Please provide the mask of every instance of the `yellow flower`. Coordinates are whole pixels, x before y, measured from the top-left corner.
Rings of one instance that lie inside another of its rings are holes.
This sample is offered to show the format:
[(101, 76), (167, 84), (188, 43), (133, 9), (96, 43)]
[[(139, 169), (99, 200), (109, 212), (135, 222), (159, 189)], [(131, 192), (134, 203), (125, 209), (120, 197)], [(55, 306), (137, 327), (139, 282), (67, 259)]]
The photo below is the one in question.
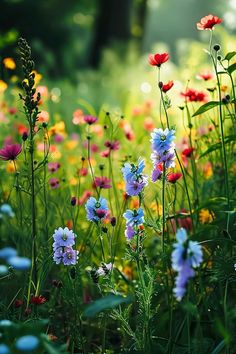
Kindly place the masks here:
[(65, 131), (65, 123), (63, 121), (59, 121), (61, 122), (55, 124), (55, 125), (50, 128), (48, 132), (49, 136), (57, 134), (61, 134), (64, 135)]
[(201, 224), (205, 224), (210, 223), (215, 219), (215, 216), (213, 212), (208, 210), (209, 209), (202, 209), (201, 211), (200, 209), (199, 216), (199, 220)]
[(207, 179), (211, 178), (213, 174), (213, 170), (211, 162), (208, 161), (203, 167), (203, 173), (205, 178)]
[(35, 83), (36, 86), (41, 80), (42, 78), (42, 75), (38, 73), (38, 72), (34, 70), (33, 72), (35, 75), (35, 79), (34, 77)]
[(78, 184), (78, 180), (74, 177), (73, 177), (69, 180), (69, 184), (74, 186)]
[(75, 148), (78, 144), (79, 143), (75, 140), (69, 140), (71, 141), (67, 141), (65, 144), (65, 148), (69, 150), (74, 150)]
[(15, 171), (15, 169), (13, 161), (10, 161), (7, 163), (6, 170), (8, 173), (14, 173)]
[(2, 93), (7, 89), (8, 85), (2, 80), (0, 80), (0, 93)]
[(6, 69), (13, 70), (17, 67), (16, 66), (15, 62), (13, 58), (11, 58), (7, 57), (9, 58), (4, 58), (3, 61), (3, 63)]

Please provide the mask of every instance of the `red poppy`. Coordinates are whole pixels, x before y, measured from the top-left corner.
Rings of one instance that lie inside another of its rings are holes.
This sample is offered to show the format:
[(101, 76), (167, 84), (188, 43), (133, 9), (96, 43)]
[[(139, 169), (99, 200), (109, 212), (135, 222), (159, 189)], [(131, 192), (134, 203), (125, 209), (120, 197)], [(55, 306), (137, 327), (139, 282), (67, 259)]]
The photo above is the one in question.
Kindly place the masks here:
[(4, 148), (0, 149), (0, 159), (7, 161), (8, 160), (15, 160), (18, 155), (19, 155), (22, 150), (21, 145), (19, 144), (13, 144), (11, 145), (6, 145)]
[(182, 156), (188, 157), (192, 157), (191, 156), (194, 150), (194, 148), (187, 148), (182, 151)]
[(46, 302), (46, 298), (41, 295), (37, 296), (32, 296), (30, 300), (30, 303), (36, 305), (40, 305), (45, 303)]
[(171, 183), (175, 184), (177, 181), (178, 180), (182, 177), (182, 174), (179, 172), (175, 172), (177, 173), (169, 173), (167, 176), (167, 180), (170, 184)]
[(173, 87), (174, 83), (173, 81), (168, 81), (168, 83), (167, 84), (163, 84), (161, 88), (161, 90), (165, 93), (171, 89)]
[(158, 53), (156, 54), (150, 54), (149, 57), (149, 64), (153, 66), (157, 66), (160, 67), (161, 65), (162, 64), (168, 61), (169, 59), (169, 55), (168, 53), (164, 53), (160, 54)]
[(210, 14), (206, 16), (202, 18), (201, 18), (200, 22), (197, 23), (197, 29), (200, 30), (212, 30), (216, 24), (220, 24), (222, 21), (222, 19), (218, 17), (211, 14)]
[(188, 101), (193, 102), (201, 102), (206, 101), (206, 97), (207, 97), (206, 93), (202, 92), (203, 91), (198, 91), (194, 89), (188, 88), (184, 94), (182, 91), (181, 95), (187, 98)]

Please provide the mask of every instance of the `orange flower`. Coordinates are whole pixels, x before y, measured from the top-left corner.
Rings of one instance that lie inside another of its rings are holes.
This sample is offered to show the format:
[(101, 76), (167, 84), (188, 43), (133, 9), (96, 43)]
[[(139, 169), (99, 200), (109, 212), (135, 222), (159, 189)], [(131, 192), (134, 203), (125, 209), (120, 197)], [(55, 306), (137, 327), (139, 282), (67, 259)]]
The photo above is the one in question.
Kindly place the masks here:
[(218, 24), (220, 24), (222, 21), (222, 19), (218, 17), (211, 14), (209, 14), (201, 19), (200, 22), (197, 23), (197, 29), (200, 30), (213, 30), (215, 25)]
[(144, 121), (144, 129), (150, 132), (155, 128), (155, 125), (153, 119), (150, 117), (146, 117)]

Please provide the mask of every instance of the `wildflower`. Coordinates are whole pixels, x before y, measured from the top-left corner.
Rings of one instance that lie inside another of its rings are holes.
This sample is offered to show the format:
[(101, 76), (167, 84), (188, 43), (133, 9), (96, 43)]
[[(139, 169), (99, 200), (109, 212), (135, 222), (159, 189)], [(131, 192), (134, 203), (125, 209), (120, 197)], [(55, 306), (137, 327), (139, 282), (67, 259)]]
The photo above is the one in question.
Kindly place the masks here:
[(19, 154), (21, 153), (22, 149), (20, 144), (14, 144), (10, 145), (6, 145), (4, 148), (0, 149), (0, 159), (5, 160), (5, 161), (12, 160), (12, 161), (16, 159)]
[(139, 158), (138, 163), (137, 165), (128, 163), (125, 163), (123, 168), (122, 169), (123, 176), (126, 184), (126, 193), (131, 196), (134, 196), (139, 194), (147, 184), (148, 182), (148, 178), (147, 176), (142, 174), (142, 172), (145, 166), (144, 161)]
[(185, 229), (182, 228), (178, 230), (176, 235), (177, 241), (174, 245), (174, 249), (172, 253), (172, 268), (178, 272), (178, 275), (176, 279), (175, 284), (174, 293), (178, 301), (180, 301), (184, 295), (186, 291), (186, 286), (190, 278), (195, 275), (193, 268), (199, 267), (203, 259), (203, 256), (201, 246), (197, 242), (193, 241), (189, 241), (187, 238), (187, 233)]
[(95, 123), (96, 121), (97, 123), (98, 118), (90, 115), (86, 115), (85, 117), (84, 115), (84, 121), (89, 125), (91, 125)]
[(0, 343), (0, 354), (10, 354), (10, 349), (6, 344), (2, 343), (1, 345)]
[(183, 175), (179, 172), (175, 173), (169, 173), (167, 176), (167, 180), (170, 184), (171, 183), (175, 184), (182, 176)]
[(199, 213), (199, 220), (201, 224), (205, 224), (213, 222), (213, 221), (215, 217), (214, 213), (213, 212), (208, 210), (209, 209), (201, 209)]
[(161, 178), (163, 171), (163, 164), (161, 163), (157, 163), (154, 167), (153, 172), (152, 170), (152, 174), (151, 176), (152, 182), (155, 182)]
[(11, 218), (12, 218), (16, 215), (15, 214), (12, 209), (10, 205), (5, 203), (1, 205), (0, 210), (0, 218), (2, 214), (3, 214)]
[(24, 271), (29, 269), (31, 265), (31, 261), (30, 259), (25, 257), (14, 256), (7, 259), (8, 264), (14, 268), (16, 270)]
[(53, 247), (57, 248), (57, 246), (64, 247), (66, 247), (71, 246), (75, 244), (74, 237), (75, 239), (75, 235), (72, 230), (69, 230), (66, 226), (64, 229), (60, 227), (59, 228), (55, 230), (53, 236), (54, 242)]
[(102, 177), (104, 176), (100, 177), (95, 177), (93, 185), (94, 187), (98, 187), (102, 189), (103, 187), (103, 189), (107, 189), (111, 188), (111, 180), (106, 177)]
[(32, 335), (26, 335), (17, 339), (15, 343), (15, 346), (19, 351), (32, 353), (37, 347), (38, 349), (39, 344), (39, 340), (36, 336)]
[(9, 114), (13, 115), (17, 113), (17, 108), (15, 107), (9, 107), (8, 110)]
[(173, 87), (174, 83), (173, 81), (168, 81), (168, 83), (167, 84), (163, 84), (161, 88), (162, 92), (166, 93), (167, 92)]
[(187, 157), (188, 158), (192, 156), (193, 152), (195, 149), (193, 148), (187, 148), (182, 151), (182, 156)]
[(75, 265), (77, 263), (78, 251), (76, 250), (74, 250), (70, 247), (66, 247), (63, 254), (63, 261), (64, 265)]
[(177, 219), (178, 225), (182, 228), (183, 228), (188, 231), (191, 231), (192, 229), (192, 220), (188, 213), (187, 213), (186, 209), (183, 208), (175, 213), (180, 214), (182, 214), (180, 215), (184, 217), (182, 217)]
[(191, 102), (202, 102), (206, 101), (207, 95), (207, 94), (201, 91), (193, 90), (195, 89), (188, 88), (186, 91), (181, 93), (182, 96), (186, 97), (187, 100)]
[(87, 190), (88, 191), (84, 191), (83, 195), (79, 198), (78, 204), (81, 205), (85, 203), (87, 199), (91, 197), (92, 194), (91, 191)]
[(123, 215), (123, 216), (126, 220), (126, 225), (129, 226), (138, 226), (142, 224), (143, 224), (144, 220), (144, 216), (143, 209), (141, 207), (137, 210), (138, 209), (130, 210), (128, 209)]
[(55, 177), (50, 179), (48, 180), (50, 181), (48, 181), (52, 189), (60, 188), (59, 187), (59, 179)]
[(101, 156), (106, 158), (109, 157), (110, 153), (110, 150), (105, 150), (100, 153)]
[(132, 227), (134, 226), (128, 225), (127, 225), (125, 230), (125, 234), (126, 238), (128, 241), (132, 239), (135, 235), (135, 233), (136, 233), (134, 228)]
[(165, 167), (168, 168), (174, 167), (175, 165), (175, 154), (174, 149), (169, 149), (171, 150), (167, 150), (162, 153), (157, 153), (159, 152), (155, 151), (151, 154), (151, 159), (154, 165), (162, 165), (163, 167), (163, 163), (165, 163)]
[(36, 305), (41, 305), (45, 303), (46, 302), (46, 298), (41, 295), (37, 296), (32, 296), (30, 300), (30, 303)]
[(87, 218), (89, 221), (98, 222), (105, 218), (108, 214), (108, 204), (106, 199), (102, 197), (100, 197), (98, 201), (93, 197), (90, 197), (87, 202), (85, 206), (85, 207), (87, 214)]
[(112, 216), (114, 217), (111, 217), (110, 222), (113, 228), (114, 227), (116, 226), (116, 217)]
[(149, 57), (149, 63), (150, 65), (160, 67), (161, 65), (169, 60), (169, 55), (168, 53), (164, 53), (160, 54), (159, 53), (155, 54), (150, 54)]
[(144, 129), (151, 132), (154, 128), (155, 127), (153, 119), (150, 117), (146, 117), (144, 121)]
[(10, 247), (5, 247), (1, 249), (0, 250), (0, 259), (8, 260), (6, 259), (17, 256), (17, 252), (14, 248)]
[(23, 300), (19, 299), (16, 299), (14, 302), (14, 306), (15, 308), (19, 308), (24, 304)]
[(13, 58), (8, 57), (3, 59), (3, 63), (6, 69), (13, 70), (16, 68), (16, 64)]
[(112, 263), (105, 264), (107, 263), (102, 263), (102, 264), (97, 270), (97, 274), (100, 276), (105, 276), (109, 274), (111, 272), (112, 268)]
[(70, 204), (73, 206), (75, 206), (77, 202), (77, 200), (75, 196), (72, 196), (71, 199)]
[(0, 93), (2, 93), (7, 89), (8, 85), (2, 80), (0, 80)]
[(52, 173), (56, 172), (60, 167), (60, 163), (56, 162), (52, 162), (48, 163), (48, 171)]
[(208, 71), (204, 71), (204, 72), (198, 74), (197, 77), (199, 79), (203, 79), (205, 81), (211, 80), (213, 78), (213, 74), (212, 73)]
[(220, 24), (222, 21), (222, 19), (218, 17), (211, 14), (210, 14), (206, 16), (202, 18), (201, 18), (200, 22), (197, 23), (197, 29), (200, 30), (213, 30), (215, 25), (218, 24)]
[(105, 147), (109, 148), (109, 150), (114, 150), (112, 151), (119, 150), (119, 141), (112, 141), (114, 142), (110, 141), (106, 141), (104, 144)]
[(152, 149), (160, 154), (161, 154), (168, 150), (173, 149), (174, 145), (173, 141), (175, 138), (175, 130), (173, 129), (170, 130), (167, 128), (164, 130), (160, 128), (158, 129), (154, 129), (154, 130), (151, 134), (152, 139), (151, 140), (152, 145)]

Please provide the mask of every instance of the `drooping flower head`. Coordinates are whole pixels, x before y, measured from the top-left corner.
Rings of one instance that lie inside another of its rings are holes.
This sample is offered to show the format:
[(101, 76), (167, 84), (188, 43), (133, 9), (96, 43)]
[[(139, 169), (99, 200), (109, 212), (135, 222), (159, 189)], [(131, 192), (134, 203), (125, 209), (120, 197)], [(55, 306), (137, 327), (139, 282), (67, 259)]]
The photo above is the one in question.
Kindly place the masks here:
[(108, 214), (109, 210), (108, 208), (108, 204), (106, 199), (102, 197), (100, 197), (98, 201), (93, 197), (90, 197), (87, 201), (85, 205), (86, 213), (87, 211), (87, 219), (90, 221), (94, 222), (98, 222), (105, 218)]
[(222, 19), (218, 17), (211, 14), (210, 14), (206, 16), (202, 18), (201, 18), (200, 22), (197, 23), (197, 29), (200, 30), (213, 30), (215, 25), (218, 24), (220, 24), (222, 21)]
[(6, 145), (4, 148), (0, 149), (0, 159), (7, 161), (10, 160), (14, 161), (20, 153), (21, 153), (22, 149), (20, 144), (14, 144), (10, 145)]
[(174, 83), (172, 80), (170, 82), (169, 80), (167, 84), (163, 84), (161, 87), (161, 89), (165, 94), (167, 92), (173, 87)]
[(169, 60), (169, 55), (168, 53), (164, 53), (160, 54), (159, 53), (155, 54), (150, 54), (149, 57), (149, 64), (153, 66), (161, 67), (161, 65)]

